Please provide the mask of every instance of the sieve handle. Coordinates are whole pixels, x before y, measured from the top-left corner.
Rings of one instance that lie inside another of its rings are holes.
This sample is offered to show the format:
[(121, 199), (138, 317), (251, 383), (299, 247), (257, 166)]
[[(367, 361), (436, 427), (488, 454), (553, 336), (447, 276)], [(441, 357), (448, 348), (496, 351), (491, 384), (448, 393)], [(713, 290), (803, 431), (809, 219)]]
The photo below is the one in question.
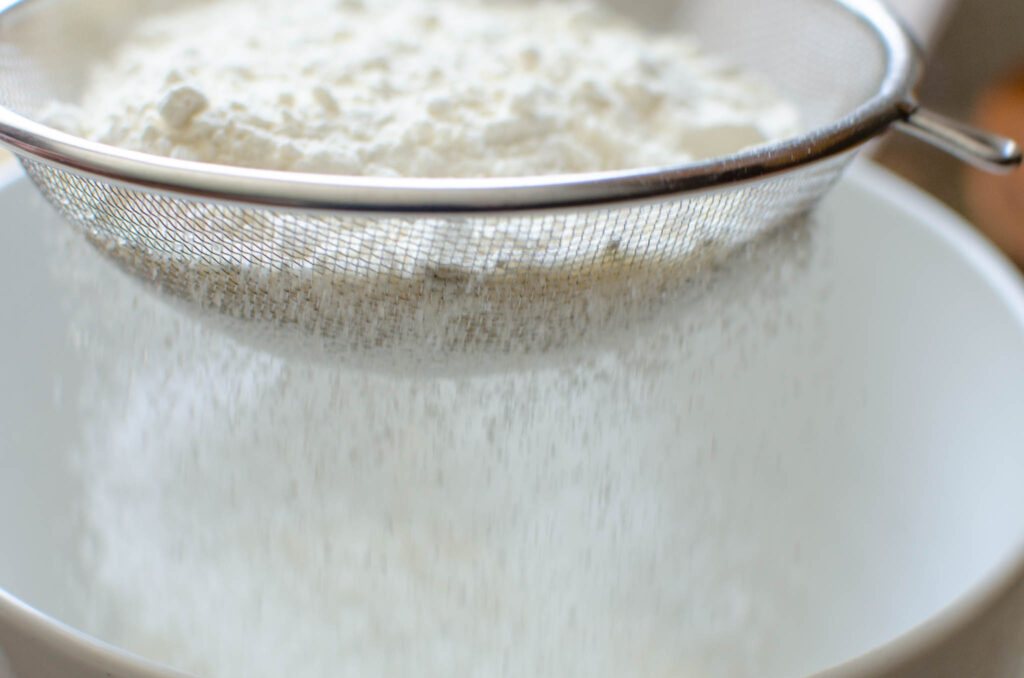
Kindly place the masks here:
[(1004, 174), (1011, 172), (1021, 164), (1022, 158), (1021, 150), (1017, 143), (1010, 139), (985, 131), (916, 106), (908, 107), (903, 119), (896, 123), (900, 130), (924, 141), (976, 167), (993, 173)]

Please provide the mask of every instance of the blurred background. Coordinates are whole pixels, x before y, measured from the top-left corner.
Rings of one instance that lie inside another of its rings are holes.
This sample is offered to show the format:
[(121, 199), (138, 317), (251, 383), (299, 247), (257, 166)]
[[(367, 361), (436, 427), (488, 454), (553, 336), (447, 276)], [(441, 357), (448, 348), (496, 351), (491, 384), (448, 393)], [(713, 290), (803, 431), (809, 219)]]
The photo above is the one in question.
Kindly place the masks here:
[[(924, 79), (919, 90), (920, 100), (933, 110), (960, 120), (970, 121), (1024, 142), (1024, 0), (890, 0), (922, 37), (928, 60)], [(875, 155), (878, 161), (937, 197), (979, 227), (1024, 269), (1024, 169), (1008, 177), (993, 177), (969, 170), (960, 162), (904, 135), (889, 134)]]

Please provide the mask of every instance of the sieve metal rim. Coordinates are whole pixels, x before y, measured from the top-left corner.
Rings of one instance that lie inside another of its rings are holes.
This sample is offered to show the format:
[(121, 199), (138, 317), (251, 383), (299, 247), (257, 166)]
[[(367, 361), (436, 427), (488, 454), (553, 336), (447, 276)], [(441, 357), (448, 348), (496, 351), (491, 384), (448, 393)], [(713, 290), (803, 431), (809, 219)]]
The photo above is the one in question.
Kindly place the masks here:
[[(919, 50), (909, 33), (880, 0), (820, 0), (840, 5), (873, 30), (886, 50), (886, 71), (874, 96), (837, 121), (795, 137), (720, 158), (670, 166), (574, 174), (489, 178), (390, 178), (318, 174), (254, 169), (181, 160), (117, 148), (76, 137), (35, 122), (0, 105), (0, 146), (6, 146), (17, 155), (114, 184), (203, 201), (318, 212), (355, 212), (373, 214), (494, 214), (585, 207), (650, 200), (728, 188), (821, 161), (855, 147), (886, 131), (894, 123), (910, 121), (917, 108), (911, 93), (922, 71)], [(0, 12), (1, 21), (39, 0), (21, 0)]]

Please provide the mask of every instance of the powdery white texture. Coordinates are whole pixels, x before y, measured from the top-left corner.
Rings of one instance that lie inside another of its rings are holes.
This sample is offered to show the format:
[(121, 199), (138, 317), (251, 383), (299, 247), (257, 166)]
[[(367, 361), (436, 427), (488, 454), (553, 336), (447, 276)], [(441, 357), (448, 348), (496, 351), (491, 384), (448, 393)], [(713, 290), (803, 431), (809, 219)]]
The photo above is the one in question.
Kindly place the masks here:
[(218, 0), (143, 21), (113, 57), (94, 68), (79, 105), (51, 109), (46, 120), (70, 132), (113, 145), (177, 158), (259, 168), (375, 176), (469, 177), (565, 173), (656, 166), (722, 155), (797, 132), (797, 112), (765, 82), (701, 53), (693, 42), (677, 34), (654, 35), (588, 0), (537, 3), (454, 0)]
[(567, 360), (560, 368), (457, 379), (423, 379), (371, 374), (282, 359), (243, 347), (164, 306), (135, 286), (72, 233), (58, 230), (54, 274), (66, 291), (76, 354), (85, 366), (80, 394), (85, 431), (77, 457), (88, 536), (83, 550), (80, 627), (118, 646), (209, 678), (389, 678), (393, 676), (509, 678), (640, 678), (753, 675), (781, 663), (778, 638), (788, 632), (783, 618), (798, 608), (804, 569), (790, 558), (785, 524), (755, 525), (742, 517), (758, 510), (765, 484), (783, 486), (789, 469), (772, 453), (723, 457), (713, 438), (694, 433), (694, 423), (710, 415), (703, 397), (725, 340), (746, 361), (757, 341), (742, 339), (751, 308), (725, 304), (758, 288), (768, 296), (749, 302), (775, 324), (789, 317), (768, 299), (801, 248), (787, 237), (739, 268), (752, 274), (724, 276), (680, 319), (615, 350)]

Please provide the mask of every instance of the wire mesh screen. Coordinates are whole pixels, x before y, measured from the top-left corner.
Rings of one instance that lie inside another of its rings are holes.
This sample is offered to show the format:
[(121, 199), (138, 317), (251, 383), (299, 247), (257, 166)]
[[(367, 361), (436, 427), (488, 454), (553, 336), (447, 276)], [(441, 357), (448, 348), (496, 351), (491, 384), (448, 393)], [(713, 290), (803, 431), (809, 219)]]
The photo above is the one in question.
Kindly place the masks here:
[(839, 157), (759, 182), (697, 196), (637, 205), (545, 214), (480, 217), (391, 218), (314, 214), (207, 203), (129, 189), (31, 161), (25, 167), (42, 192), (93, 244), (131, 274), (214, 319), (225, 319), (246, 337), (274, 347), (349, 356), (377, 366), (441, 368), (456, 355), (485, 361), (496, 356), (526, 356), (597, 343), (651, 319), (696, 277), (740, 247), (804, 215), (837, 177), (848, 157)]
[[(845, 154), (759, 181), (655, 202), (542, 213), (483, 216), (363, 216), (344, 212), (312, 213), (210, 202), (129, 188), (28, 159), (23, 163), (45, 196), (96, 246), (128, 272), (196, 310), (240, 328), (244, 337), (284, 347), (345, 353), (388, 366), (444, 364), (453, 354), (528, 355), (591, 341), (648, 317), (692, 277), (738, 248), (805, 214), (838, 177), (850, 155)], [(799, 106), (804, 126), (816, 128), (836, 122), (876, 93), (885, 73), (887, 48), (870, 26), (835, 0), (775, 0), (757, 3), (729, 0), (674, 2), (651, 0), (632, 9), (650, 23), (671, 16), (712, 49), (770, 78)], [(134, 17), (154, 4), (124, 0), (36, 0), (0, 17), (0, 105), (31, 118), (56, 97), (73, 98), (85, 65), (127, 33)], [(117, 8), (117, 21), (105, 21), (108, 8)]]
[(871, 25), (857, 17), (841, 0), (680, 0), (676, 23), (682, 30), (693, 31), (704, 45), (742, 68), (763, 74), (792, 100), (799, 103), (802, 123), (808, 128), (826, 126), (847, 115), (877, 92), (887, 67), (887, 49)]

